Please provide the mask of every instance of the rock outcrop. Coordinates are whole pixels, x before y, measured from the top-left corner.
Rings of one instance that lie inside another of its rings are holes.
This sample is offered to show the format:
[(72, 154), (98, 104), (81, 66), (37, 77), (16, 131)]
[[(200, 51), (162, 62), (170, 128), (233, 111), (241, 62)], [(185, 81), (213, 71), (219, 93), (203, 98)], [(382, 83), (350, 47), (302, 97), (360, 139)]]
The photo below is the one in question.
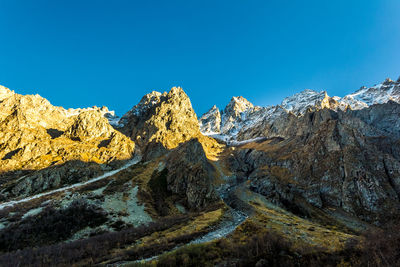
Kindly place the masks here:
[(399, 187), (400, 180), (399, 163), (400, 155), (398, 150), (400, 105), (393, 102), (385, 104), (372, 106), (365, 110), (343, 112), (324, 109), (317, 111), (308, 112), (303, 116), (299, 117), (289, 114), (283, 119), (275, 121), (273, 126), (265, 130), (262, 134), (270, 139), (260, 144), (248, 144), (239, 149), (232, 161), (234, 169), (243, 176), (250, 177), (253, 190), (262, 194), (283, 206), (295, 206), (299, 196), (311, 204), (320, 208), (332, 206), (340, 208), (364, 220), (378, 224), (400, 214)]
[(199, 119), (199, 125), (202, 133), (211, 134), (220, 133), (221, 129), (221, 114), (219, 108), (214, 105), (214, 106)]
[(282, 102), (280, 106), (290, 112), (294, 113), (296, 115), (301, 115), (308, 111), (313, 111), (326, 108), (335, 110), (340, 104), (334, 99), (328, 96), (326, 91), (317, 92), (313, 90), (307, 89), (301, 92), (294, 95), (286, 98)]
[[(68, 176), (68, 168), (60, 168), (56, 167), (72, 161), (80, 168), (81, 162), (93, 166), (89, 168), (99, 168), (91, 174), (95, 175), (103, 171), (99, 164), (106, 164), (117, 163), (132, 158), (135, 146), (130, 139), (110, 126), (100, 109), (93, 108), (81, 111), (74, 115), (62, 108), (53, 106), (45, 99), (37, 95), (20, 95), (1, 87), (0, 114), (0, 184), (8, 184), (1, 190), (4, 197), (10, 197), (28, 195), (33, 192), (38, 192), (56, 187), (69, 181), (76, 180)], [(65, 171), (60, 182), (54, 176), (40, 173), (41, 171), (50, 173), (53, 167), (59, 174), (61, 169)], [(17, 188), (33, 182), (35, 186), (28, 186), (22, 191), (12, 189)], [(82, 180), (89, 179), (91, 175), (82, 175)], [(74, 167), (69, 163), (69, 169)], [(40, 179), (34, 179), (37, 175)], [(81, 172), (85, 172), (84, 167)]]
[(192, 139), (182, 144), (168, 155), (166, 167), (168, 171), (167, 181), (169, 190), (176, 194), (183, 196), (186, 200), (188, 206), (193, 209), (203, 208), (208, 204), (219, 199), (213, 187), (213, 167), (208, 161), (208, 160), (201, 144), (198, 139)]
[(327, 91), (322, 91), (318, 92), (313, 90), (307, 89), (284, 99), (280, 105), (264, 107), (254, 106), (245, 99), (241, 97), (234, 97), (224, 110), (222, 114), (219, 130), (217, 126), (209, 127), (213, 125), (217, 125), (216, 120), (211, 114), (212, 109), (204, 115), (199, 121), (202, 133), (210, 135), (222, 140), (227, 141), (238, 140), (238, 141), (256, 138), (261, 136), (262, 129), (269, 128), (273, 129), (275, 125), (282, 124), (282, 120), (295, 117), (287, 114), (291, 114), (297, 117), (302, 117), (305, 113), (323, 109), (340, 110), (344, 111), (349, 110), (358, 110), (366, 108), (375, 104), (383, 104), (392, 101), (400, 104), (400, 82), (387, 79), (382, 83), (369, 88), (363, 86), (354, 93), (345, 96), (341, 98), (336, 96), (332, 97), (328, 96)]
[(207, 154), (210, 149), (219, 146), (213, 139), (203, 136), (200, 131), (197, 117), (192, 107), (190, 100), (184, 91), (179, 87), (174, 87), (168, 93), (164, 92), (163, 94), (157, 92), (153, 92), (144, 96), (140, 102), (121, 118), (120, 122), (123, 126), (120, 130), (132, 138), (142, 151), (146, 159), (150, 159), (161, 155), (183, 143), (193, 138), (199, 138)]

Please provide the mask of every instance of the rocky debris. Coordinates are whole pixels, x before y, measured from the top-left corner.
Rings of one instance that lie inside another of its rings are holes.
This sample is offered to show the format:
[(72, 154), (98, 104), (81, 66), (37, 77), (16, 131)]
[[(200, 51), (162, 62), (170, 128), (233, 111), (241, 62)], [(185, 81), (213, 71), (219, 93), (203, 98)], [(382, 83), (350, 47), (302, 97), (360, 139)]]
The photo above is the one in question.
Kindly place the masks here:
[(213, 186), (213, 166), (209, 163), (203, 148), (203, 147), (198, 139), (192, 139), (182, 144), (168, 154), (166, 167), (168, 171), (167, 177), (168, 189), (174, 193), (183, 196), (186, 200), (188, 207), (192, 209), (198, 209), (206, 207), (206, 205), (219, 199), (218, 198)]
[(122, 117), (120, 121), (123, 126), (120, 130), (132, 138), (141, 149), (146, 159), (150, 159), (161, 155), (183, 143), (193, 138), (198, 138), (205, 148), (218, 145), (215, 141), (202, 135), (200, 131), (196, 115), (191, 105), (190, 100), (184, 91), (179, 87), (174, 87), (167, 93), (163, 93), (153, 92), (143, 97), (141, 101), (130, 111)]

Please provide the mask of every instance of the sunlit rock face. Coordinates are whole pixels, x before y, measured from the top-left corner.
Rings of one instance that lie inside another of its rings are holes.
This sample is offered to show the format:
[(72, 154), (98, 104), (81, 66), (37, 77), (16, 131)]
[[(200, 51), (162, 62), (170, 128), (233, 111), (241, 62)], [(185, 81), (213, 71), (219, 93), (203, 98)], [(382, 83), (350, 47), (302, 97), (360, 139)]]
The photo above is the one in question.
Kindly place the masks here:
[[(59, 168), (57, 172), (62, 176), (65, 181), (70, 180), (69, 176), (75, 176), (82, 171), (82, 181), (102, 172), (100, 164), (122, 164), (122, 161), (132, 158), (135, 147), (134, 142), (112, 127), (104, 116), (109, 110), (96, 108), (84, 109), (72, 112), (61, 107), (55, 107), (48, 101), (38, 95), (23, 95), (17, 94), (1, 86), (0, 91), (0, 159), (1, 183), (10, 183), (7, 190), (13, 192), (12, 188), (17, 187), (29, 180), (31, 185), (23, 192), (26, 194), (60, 186), (65, 182), (59, 181), (50, 175), (41, 176), (40, 172), (33, 174), (26, 174), (46, 168), (54, 168), (65, 163), (75, 161), (77, 165), (76, 174), (69, 174), (74, 167), (72, 163), (68, 164), (68, 168)], [(91, 168), (85, 170), (82, 166), (81, 162), (89, 164), (94, 163), (98, 170), (90, 172)], [(40, 176), (40, 179), (35, 179), (30, 175)], [(18, 190), (11, 194), (18, 194)]]
[(161, 93), (153, 92), (144, 96), (141, 101), (122, 117), (120, 121), (122, 126), (121, 131), (132, 138), (142, 150), (145, 157), (150, 158), (160, 156), (168, 150), (176, 148), (180, 144), (188, 141), (193, 138), (198, 138), (205, 148), (210, 146), (217, 145), (212, 139), (205, 137), (201, 134), (196, 114), (193, 109), (190, 100), (181, 87), (174, 87), (168, 92)]

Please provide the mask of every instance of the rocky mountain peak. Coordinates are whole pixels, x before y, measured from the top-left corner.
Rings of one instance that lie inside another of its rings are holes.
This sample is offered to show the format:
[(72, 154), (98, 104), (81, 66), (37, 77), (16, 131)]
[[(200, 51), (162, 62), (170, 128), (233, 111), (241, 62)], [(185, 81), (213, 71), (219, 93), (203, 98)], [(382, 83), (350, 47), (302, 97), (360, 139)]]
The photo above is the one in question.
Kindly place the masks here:
[(153, 92), (147, 95), (130, 111), (122, 117), (121, 121), (124, 126), (120, 130), (129, 136), (140, 146), (143, 151), (149, 158), (159, 156), (167, 150), (175, 148), (180, 144), (196, 137), (202, 136), (200, 130), (196, 115), (192, 107), (190, 100), (181, 87), (174, 87), (167, 93), (163, 93)]
[(300, 115), (305, 113), (309, 109), (313, 110), (317, 109), (330, 108), (335, 109), (338, 105), (336, 100), (328, 96), (327, 91), (322, 91), (318, 92), (310, 89), (306, 89), (302, 91), (284, 99), (281, 104), (282, 107), (288, 111)]
[(65, 123), (68, 119), (66, 117), (64, 113), (65, 110), (63, 108), (54, 106), (46, 99), (38, 95), (23, 95), (17, 94), (4, 87), (2, 91), (3, 98), (0, 102), (0, 120), (4, 119), (7, 116), (14, 113), (17, 109), (19, 113), (24, 115), (29, 122), (33, 125), (37, 124), (43, 127), (48, 128), (52, 128), (61, 123)]
[(200, 127), (202, 133), (213, 134), (218, 133), (220, 132), (221, 120), (221, 116), (219, 108), (214, 105), (209, 111), (202, 115), (203, 116), (199, 119), (199, 123)]
[(152, 107), (160, 102), (163, 97), (166, 97), (166, 94), (162, 94), (159, 92), (153, 91), (150, 93), (145, 95), (141, 100), (132, 110), (132, 113), (133, 111), (134, 115), (139, 116), (143, 115), (144, 113)]
[[(38, 95), (21, 95), (1, 86), (0, 91), (1, 96), (0, 107), (0, 171), (5, 175), (6, 171), (12, 171), (20, 169), (27, 170), (34, 170), (62, 164), (72, 160), (79, 160), (83, 162), (88, 162), (92, 161), (100, 163), (129, 159), (132, 155), (134, 150), (134, 144), (130, 139), (113, 129), (104, 115), (108, 114), (113, 115), (106, 107), (100, 108), (95, 107), (86, 109), (66, 110), (61, 107), (54, 106), (46, 99)], [(14, 174), (11, 178), (18, 178)], [(112, 147), (107, 145), (113, 143)]]
[(386, 78), (384, 82), (381, 84), (385, 85), (389, 85), (395, 83), (392, 79), (391, 81), (391, 78)]
[(348, 105), (354, 110), (361, 109), (365, 108), (374, 104), (382, 104), (387, 102), (391, 100), (398, 103), (400, 102), (400, 82), (395, 82), (388, 77), (383, 83), (375, 85), (375, 86), (368, 88), (364, 86), (362, 87), (354, 93), (347, 95), (339, 100), (341, 107)]
[(9, 89), (5, 87), (0, 85), (0, 101), (2, 101), (4, 99), (9, 97), (15, 93)]
[(100, 111), (94, 110), (87, 110), (89, 111), (82, 112), (77, 116), (75, 116), (72, 125), (65, 131), (65, 135), (71, 138), (92, 138), (105, 137), (109, 137), (114, 130), (106, 118), (102, 115)]
[(228, 104), (225, 108), (223, 113), (227, 115), (225, 116), (233, 117), (235, 118), (239, 116), (239, 114), (253, 108), (254, 107), (253, 104), (248, 101), (248, 100), (241, 96), (237, 96), (239, 97), (232, 97), (231, 101)]
[(181, 87), (172, 87), (169, 92), (168, 95), (170, 97), (175, 96), (179, 98), (188, 98), (187, 94), (184, 91)]

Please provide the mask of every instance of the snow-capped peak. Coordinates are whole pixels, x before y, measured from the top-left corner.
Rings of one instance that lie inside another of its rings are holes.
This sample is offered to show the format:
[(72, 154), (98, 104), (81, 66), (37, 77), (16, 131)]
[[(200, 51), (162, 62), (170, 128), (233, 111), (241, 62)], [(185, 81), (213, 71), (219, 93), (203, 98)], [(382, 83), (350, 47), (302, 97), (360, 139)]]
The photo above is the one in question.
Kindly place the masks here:
[(303, 114), (310, 108), (314, 109), (315, 107), (320, 108), (331, 108), (333, 103), (334, 99), (328, 96), (326, 91), (322, 91), (318, 92), (310, 89), (306, 89), (302, 91), (293, 95), (294, 96), (287, 97), (282, 101), (281, 106), (288, 111), (292, 112), (295, 114)]
[(209, 111), (202, 115), (202, 116), (199, 120), (199, 124), (201, 131), (205, 134), (209, 135), (216, 134), (220, 133), (221, 119), (221, 115), (219, 109), (215, 104)]
[(347, 95), (339, 100), (340, 105), (343, 110), (343, 106), (349, 106), (353, 109), (362, 109), (374, 104), (380, 104), (388, 102), (390, 100), (397, 102), (400, 102), (400, 79), (396, 82), (388, 78), (384, 82), (369, 88), (364, 86), (355, 92), (351, 94)]
[(227, 114), (227, 116), (232, 116), (237, 117), (238, 115), (239, 114), (253, 108), (254, 106), (253, 104), (248, 101), (248, 100), (241, 96), (237, 96), (239, 97), (232, 97), (231, 101), (228, 104), (225, 108), (223, 112), (225, 114)]
[(363, 87), (353, 93), (341, 98), (337, 96), (329, 97), (326, 91), (316, 91), (309, 89), (304, 90), (284, 99), (281, 104), (276, 106), (260, 107), (255, 106), (242, 97), (233, 97), (223, 111), (221, 117), (217, 107), (215, 106), (202, 116), (199, 121), (201, 130), (204, 134), (211, 135), (215, 137), (226, 141), (235, 140), (239, 135), (241, 139), (252, 138), (256, 137), (251, 133), (258, 131), (249, 131), (249, 129), (254, 129), (265, 123), (272, 125), (276, 120), (290, 113), (300, 117), (310, 110), (327, 109), (338, 110), (336, 109), (346, 110), (347, 108), (356, 109), (362, 109), (374, 104), (378, 104), (385, 103), (391, 100), (400, 103), (400, 77), (396, 82), (387, 78), (384, 82), (369, 88)]

